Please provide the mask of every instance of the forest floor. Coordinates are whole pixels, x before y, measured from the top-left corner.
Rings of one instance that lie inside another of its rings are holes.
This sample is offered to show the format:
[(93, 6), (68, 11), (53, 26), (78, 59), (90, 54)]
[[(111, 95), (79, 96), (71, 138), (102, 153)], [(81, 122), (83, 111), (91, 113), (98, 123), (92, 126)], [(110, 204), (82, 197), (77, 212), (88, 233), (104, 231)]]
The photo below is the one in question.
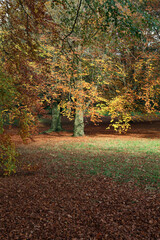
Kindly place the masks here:
[(32, 139), (28, 139), (28, 144), (23, 144), (17, 133), (17, 129), (15, 128), (8, 130), (16, 144), (19, 152), (18, 160), (19, 164), (16, 175), (8, 177), (0, 176), (0, 240), (61, 240), (65, 239), (72, 240), (137, 240), (160, 240), (160, 121), (135, 122), (127, 134), (119, 135), (111, 130), (105, 130), (108, 125), (107, 119), (103, 119), (103, 122), (96, 126), (88, 122), (85, 127), (85, 136), (76, 138), (72, 137), (73, 122), (67, 122), (64, 118), (63, 123), (64, 131), (58, 133), (42, 134), (38, 134), (50, 128), (48, 124), (40, 123), (37, 134), (34, 135)]

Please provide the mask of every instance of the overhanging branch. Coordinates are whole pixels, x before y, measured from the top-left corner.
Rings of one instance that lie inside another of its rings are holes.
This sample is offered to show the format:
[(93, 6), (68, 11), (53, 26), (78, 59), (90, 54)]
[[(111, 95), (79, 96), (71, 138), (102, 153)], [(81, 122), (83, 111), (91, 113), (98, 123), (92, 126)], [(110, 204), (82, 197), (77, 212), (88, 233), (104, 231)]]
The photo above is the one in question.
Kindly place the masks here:
[(71, 30), (63, 39), (63, 41), (70, 36), (73, 32), (77, 21), (79, 16), (80, 9), (82, 4), (82, 0), (80, 0), (80, 1), (77, 11), (75, 20)]

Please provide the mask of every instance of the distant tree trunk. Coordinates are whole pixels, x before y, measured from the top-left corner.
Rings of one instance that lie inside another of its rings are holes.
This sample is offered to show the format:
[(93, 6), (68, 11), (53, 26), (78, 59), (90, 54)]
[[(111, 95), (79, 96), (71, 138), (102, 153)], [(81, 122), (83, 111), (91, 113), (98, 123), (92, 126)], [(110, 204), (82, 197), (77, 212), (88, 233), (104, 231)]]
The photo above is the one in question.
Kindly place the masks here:
[(73, 136), (77, 137), (80, 136), (84, 136), (84, 115), (83, 110), (77, 109), (76, 109), (74, 121), (74, 132)]
[(60, 108), (58, 107), (58, 103), (54, 103), (52, 107), (52, 115), (51, 126), (51, 130), (54, 131), (60, 131), (62, 130), (61, 121), (61, 117)]
[(60, 131), (62, 130), (61, 121), (61, 117), (60, 108), (58, 107), (58, 103), (54, 103), (51, 110), (51, 116), (52, 114), (51, 121), (51, 127), (50, 129), (45, 132), (47, 133)]

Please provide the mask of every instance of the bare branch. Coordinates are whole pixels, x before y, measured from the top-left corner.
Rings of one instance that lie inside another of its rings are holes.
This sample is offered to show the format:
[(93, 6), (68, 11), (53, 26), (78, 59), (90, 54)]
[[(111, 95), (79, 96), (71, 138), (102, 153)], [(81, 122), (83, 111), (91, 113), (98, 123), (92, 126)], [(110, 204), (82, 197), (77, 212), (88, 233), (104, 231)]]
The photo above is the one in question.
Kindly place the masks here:
[(23, 10), (28, 17), (31, 18), (31, 17), (27, 12), (25, 9), (21, 0), (19, 0), (19, 2)]
[(80, 1), (77, 11), (75, 20), (71, 30), (63, 39), (63, 41), (67, 38), (73, 33), (76, 23), (78, 19), (79, 14), (82, 2), (82, 0), (80, 0)]

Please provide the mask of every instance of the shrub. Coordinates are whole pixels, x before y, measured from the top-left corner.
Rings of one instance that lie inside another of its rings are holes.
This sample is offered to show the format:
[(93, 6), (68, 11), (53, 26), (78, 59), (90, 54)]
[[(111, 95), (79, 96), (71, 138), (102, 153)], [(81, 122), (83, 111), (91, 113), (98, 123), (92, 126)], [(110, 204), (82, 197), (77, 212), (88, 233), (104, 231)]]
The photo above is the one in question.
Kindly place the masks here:
[(16, 151), (14, 143), (11, 141), (11, 137), (9, 135), (5, 134), (1, 134), (0, 137), (0, 168), (3, 174), (5, 175), (9, 175), (16, 172), (16, 166), (17, 160), (16, 158), (18, 155)]

